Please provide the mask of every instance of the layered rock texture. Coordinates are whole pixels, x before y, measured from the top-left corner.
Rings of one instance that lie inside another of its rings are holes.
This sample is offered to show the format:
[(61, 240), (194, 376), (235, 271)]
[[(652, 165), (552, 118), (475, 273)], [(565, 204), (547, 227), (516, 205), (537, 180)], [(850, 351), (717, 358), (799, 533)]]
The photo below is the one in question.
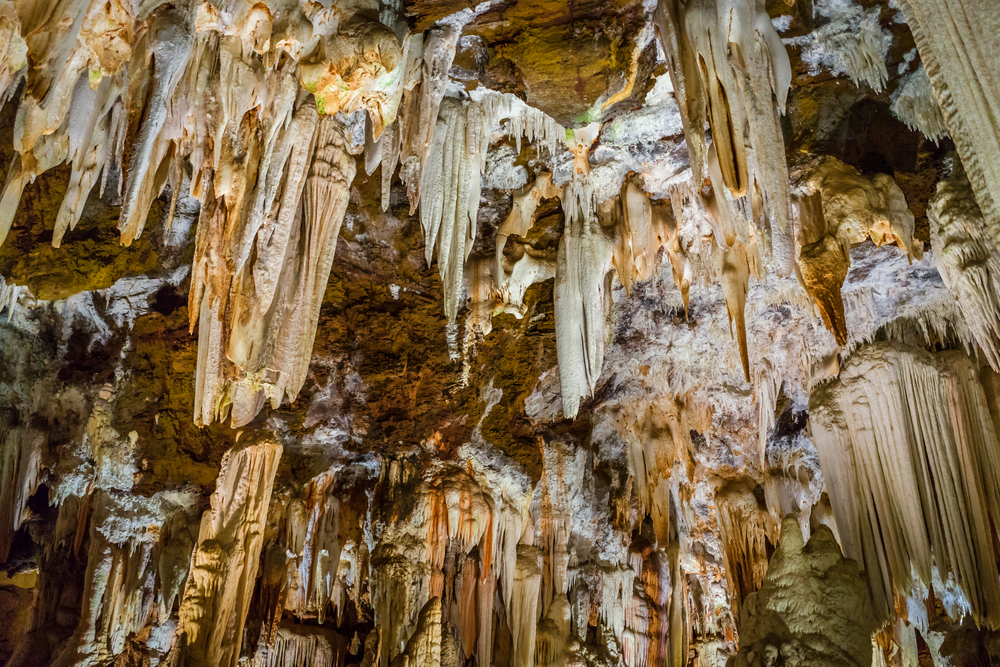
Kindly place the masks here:
[(0, 0), (0, 667), (517, 667), (1000, 666), (1000, 18), (991, 0), (485, 0)]

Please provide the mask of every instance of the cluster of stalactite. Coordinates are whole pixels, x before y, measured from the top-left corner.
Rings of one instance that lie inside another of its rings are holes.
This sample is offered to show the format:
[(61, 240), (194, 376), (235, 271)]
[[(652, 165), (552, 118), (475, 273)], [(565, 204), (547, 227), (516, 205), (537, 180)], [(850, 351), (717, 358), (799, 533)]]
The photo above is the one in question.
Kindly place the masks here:
[[(153, 200), (169, 192), (168, 226), (181, 197), (199, 202), (188, 311), (199, 338), (193, 420), (247, 426), (265, 406), (294, 400), (306, 381), (320, 311), (357, 170), (380, 171), (383, 211), (397, 172), (423, 231), (427, 265), (437, 264), (449, 328), (467, 306), (466, 325), (487, 329), (496, 310), (522, 315), (529, 286), (552, 278), (562, 417), (573, 420), (598, 387), (609, 341), (612, 280), (629, 292), (659, 276), (661, 250), (685, 307), (698, 280), (719, 284), (744, 375), (759, 405), (760, 480), (695, 477), (695, 436), (712, 431), (712, 412), (671, 396), (629, 406), (611, 419), (628, 470), (612, 492), (585, 446), (558, 435), (539, 439), (540, 478), (498, 471), (485, 456), (451, 460), (386, 455), (339, 465), (276, 493), (274, 486), (285, 447), (275, 434), (251, 429), (226, 453), (206, 511), (179, 491), (130, 502), (134, 437), (112, 429), (113, 387), (100, 390), (81, 438), (77, 469), (55, 493), (55, 543), (86, 555), (81, 617), (55, 664), (106, 663), (142, 645), (148, 664), (334, 666), (360, 655), (365, 666), (591, 664), (590, 650), (629, 666), (714, 664), (709, 637), (737, 653), (736, 666), (809, 655), (810, 664), (869, 664), (873, 631), (904, 653), (933, 634), (926, 618), (903, 621), (896, 608), (935, 591), (949, 619), (1000, 627), (1000, 580), (995, 527), (999, 522), (1000, 254), (1000, 90), (984, 53), (1000, 28), (987, 0), (900, 0), (927, 71), (898, 104), (929, 137), (953, 136), (962, 160), (940, 184), (929, 213), (933, 261), (964, 314), (970, 350), (929, 351), (896, 340), (873, 343), (852, 335), (842, 294), (854, 246), (868, 240), (922, 258), (906, 196), (890, 175), (867, 176), (830, 156), (809, 161), (790, 175), (780, 123), (791, 84), (790, 58), (760, 0), (660, 0), (651, 17), (678, 103), (692, 174), (665, 198), (653, 199), (635, 174), (608, 185), (592, 172), (588, 158), (600, 126), (568, 129), (508, 93), (448, 89), (462, 25), (444, 22), (422, 33), (381, 22), (375, 6), (230, 2), (0, 1), (0, 94), (17, 106), (13, 157), (0, 198), (0, 238), (9, 232), (25, 187), (46, 170), (68, 164), (70, 175), (51, 238), (56, 248), (79, 221), (94, 187), (117, 189), (123, 245), (142, 235)], [(804, 358), (811, 435), (820, 459), (825, 495), (786, 470), (767, 470), (767, 442), (782, 381), (747, 341), (747, 291), (770, 272), (796, 280), (845, 358), (824, 377)], [(471, 266), (485, 163), (492, 141), (503, 133), (530, 140), (542, 156), (571, 153), (572, 174), (558, 185), (548, 170), (537, 170), (497, 229), (495, 259)], [(0, 561), (6, 560), (44, 470), (47, 432), (28, 418), (3, 423), (0, 453)], [(553, 258), (526, 243), (543, 200), (559, 199), (566, 223)], [(39, 620), (55, 614), (60, 602), (51, 575), (37, 603)], [(372, 622), (348, 637), (336, 631), (365, 608)], [(30, 642), (11, 663), (29, 664)], [(718, 535), (710, 554), (702, 534)]]

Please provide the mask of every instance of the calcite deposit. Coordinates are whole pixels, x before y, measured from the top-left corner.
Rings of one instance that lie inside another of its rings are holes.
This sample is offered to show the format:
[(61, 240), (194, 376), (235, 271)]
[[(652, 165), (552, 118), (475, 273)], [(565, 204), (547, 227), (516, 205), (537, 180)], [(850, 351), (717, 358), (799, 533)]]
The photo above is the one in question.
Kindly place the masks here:
[(991, 0), (446, 0), (0, 0), (0, 667), (742, 667), (746, 666), (971, 667), (1000, 664), (1000, 21)]

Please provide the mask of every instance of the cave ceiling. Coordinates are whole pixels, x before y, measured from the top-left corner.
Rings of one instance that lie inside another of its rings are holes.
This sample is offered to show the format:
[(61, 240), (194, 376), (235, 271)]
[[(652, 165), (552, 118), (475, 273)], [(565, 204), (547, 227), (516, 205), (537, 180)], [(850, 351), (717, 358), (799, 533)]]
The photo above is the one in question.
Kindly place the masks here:
[(0, 667), (742, 667), (787, 666), (958, 667), (1000, 664), (1000, 20), (991, 0), (0, 0)]

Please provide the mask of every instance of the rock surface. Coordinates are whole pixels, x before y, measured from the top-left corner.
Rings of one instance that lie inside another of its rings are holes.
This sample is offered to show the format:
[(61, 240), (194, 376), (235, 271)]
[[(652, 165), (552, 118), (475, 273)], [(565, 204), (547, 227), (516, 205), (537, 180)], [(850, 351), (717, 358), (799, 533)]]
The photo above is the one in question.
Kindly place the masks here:
[(0, 470), (0, 667), (56, 665), (322, 667), (857, 665), (999, 665), (1000, 319), (996, 174), (998, 49), (987, 0), (829, 0), (403, 1), (0, 0)]

